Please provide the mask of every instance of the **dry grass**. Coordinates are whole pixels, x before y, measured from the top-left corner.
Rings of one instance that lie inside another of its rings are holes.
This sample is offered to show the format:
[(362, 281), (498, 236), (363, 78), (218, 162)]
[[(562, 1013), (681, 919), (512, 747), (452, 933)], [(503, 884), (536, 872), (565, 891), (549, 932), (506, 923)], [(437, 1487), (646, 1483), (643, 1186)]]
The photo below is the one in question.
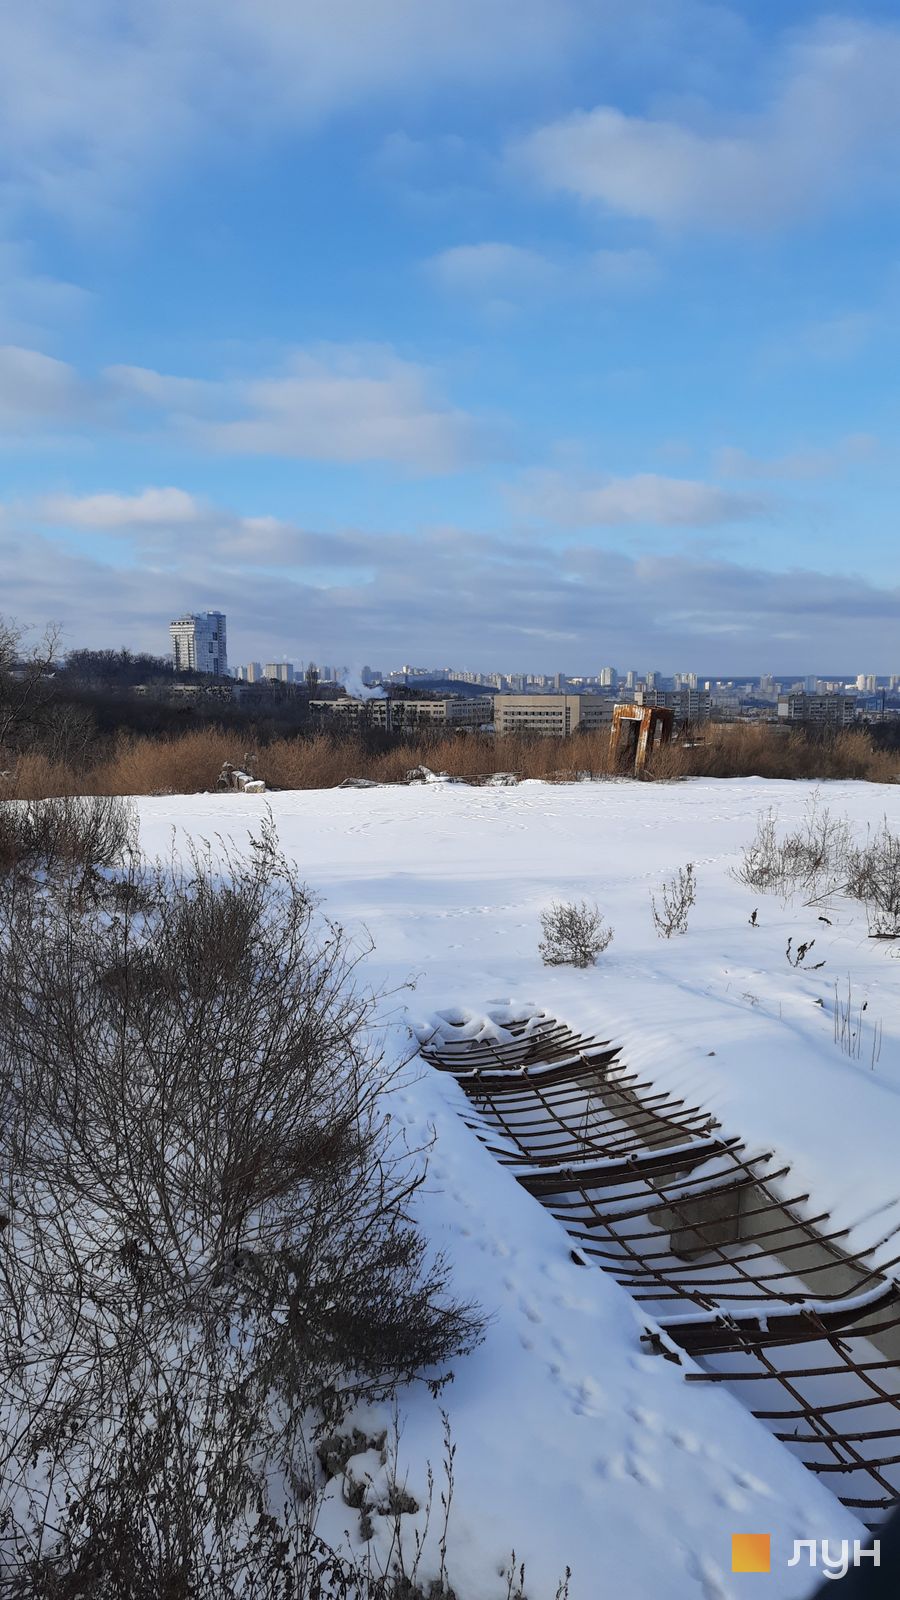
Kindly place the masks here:
[(749, 776), (796, 779), (855, 779), (879, 782), (894, 782), (900, 769), (897, 756), (874, 748), (870, 737), (864, 730), (844, 730), (829, 738), (811, 738), (798, 729), (785, 732), (766, 724), (713, 725), (699, 735), (692, 745), (677, 743), (659, 749), (654, 755), (647, 774), (655, 781), (693, 776), (729, 778)]
[[(372, 752), (357, 736), (326, 733), (278, 739), (260, 747), (251, 763), (255, 774), (275, 788), (331, 788), (348, 779), (364, 777), (378, 782), (400, 782), (419, 764), (461, 778), (474, 779), (508, 771), (524, 778), (566, 782), (581, 772), (600, 777), (610, 773), (607, 732), (600, 730), (571, 738), (424, 734), (386, 751)], [(800, 730), (785, 731), (770, 725), (710, 725), (690, 739), (657, 749), (644, 776), (652, 782), (696, 777), (754, 777), (798, 779), (850, 779), (892, 783), (900, 774), (900, 757), (875, 747), (865, 730), (846, 730), (830, 738), (809, 738)], [(225, 760), (242, 767), (247, 757), (247, 735), (208, 728), (173, 737), (152, 738), (123, 735), (107, 757), (82, 771), (39, 755), (24, 755), (0, 790), (2, 797), (28, 799), (77, 794), (135, 795), (212, 791)]]

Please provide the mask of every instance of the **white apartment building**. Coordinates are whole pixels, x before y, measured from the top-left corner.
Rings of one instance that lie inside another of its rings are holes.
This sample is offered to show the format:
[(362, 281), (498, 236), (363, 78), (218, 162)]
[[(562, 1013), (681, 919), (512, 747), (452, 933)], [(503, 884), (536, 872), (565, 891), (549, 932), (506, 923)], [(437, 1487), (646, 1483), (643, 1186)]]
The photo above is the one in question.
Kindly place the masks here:
[(612, 705), (610, 699), (595, 695), (563, 694), (528, 694), (522, 695), (501, 694), (493, 696), (495, 733), (532, 732), (563, 736), (575, 731), (612, 726)]
[(711, 695), (710, 691), (684, 686), (673, 690), (644, 689), (635, 691), (634, 700), (638, 705), (669, 709), (674, 712), (676, 722), (692, 722), (710, 719), (711, 713)]
[(227, 677), (227, 651), (226, 618), (223, 613), (216, 611), (203, 614), (187, 614), (170, 622), (170, 637), (175, 670), (205, 673), (218, 677)]
[(822, 693), (813, 695), (805, 693), (789, 693), (778, 696), (777, 711), (779, 719), (790, 723), (802, 723), (817, 726), (847, 727), (853, 724), (856, 714), (856, 696), (839, 693)]

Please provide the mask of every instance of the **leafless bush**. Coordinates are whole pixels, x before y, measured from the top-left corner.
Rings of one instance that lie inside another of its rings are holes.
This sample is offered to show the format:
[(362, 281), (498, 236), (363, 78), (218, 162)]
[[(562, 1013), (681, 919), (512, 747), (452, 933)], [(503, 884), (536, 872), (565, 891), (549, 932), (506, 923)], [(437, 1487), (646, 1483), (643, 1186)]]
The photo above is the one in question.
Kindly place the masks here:
[[(415, 1377), (439, 1385), (449, 1361), (479, 1338), (478, 1315), (449, 1296), (444, 1262), (432, 1258), (408, 1211), (425, 1166), (394, 1131), (382, 1098), (396, 1077), (379, 1048), (374, 998), (356, 985), (357, 953), (339, 926), (324, 920), (282, 856), (270, 820), (244, 855), (230, 855), (222, 871), (201, 851), (186, 866), (126, 860), (117, 901), (103, 906), (16, 870), (0, 878), (0, 1424), (0, 1569), (45, 1574), (25, 1596), (287, 1595), (288, 1587), (252, 1575), (277, 1573), (276, 1552), (306, 1538), (309, 1418), (331, 1427), (361, 1397), (381, 1397)], [(269, 1504), (271, 1481), (284, 1484), (289, 1510)]]
[(51, 799), (0, 804), (0, 871), (16, 865), (53, 874), (63, 869), (85, 873), (122, 865), (129, 851), (136, 847), (136, 814), (120, 797), (65, 796)]
[(570, 964), (583, 969), (593, 964), (598, 955), (607, 949), (612, 940), (614, 929), (606, 924), (597, 906), (583, 899), (581, 902), (556, 902), (541, 914), (542, 939), (539, 945), (539, 950), (545, 965)]
[[(390, 1506), (368, 1507), (363, 1483), (348, 1503), (358, 1509), (367, 1547), (362, 1557), (332, 1547), (316, 1533), (317, 1495), (298, 1507), (258, 1515), (240, 1551), (225, 1562), (220, 1542), (228, 1530), (220, 1526), (210, 1531), (206, 1548), (195, 1550), (189, 1562), (165, 1548), (158, 1528), (131, 1519), (128, 1490), (112, 1484), (102, 1520), (94, 1525), (90, 1560), (72, 1564), (70, 1550), (10, 1568), (3, 1592), (7, 1600), (175, 1600), (343, 1600), (464, 1600), (450, 1580), (449, 1526), (454, 1493), (454, 1449), (446, 1417), (442, 1483), (437, 1483), (429, 1463), (423, 1529), (408, 1531), (403, 1519), (414, 1506), (402, 1486), (396, 1494), (395, 1461), (388, 1464)], [(525, 1568), (513, 1552), (499, 1574), (506, 1600), (526, 1600)], [(426, 1553), (426, 1543), (438, 1489), (440, 1504), (436, 1549)], [(554, 1600), (568, 1600), (571, 1571), (567, 1568), (555, 1591)], [(384, 1523), (386, 1537), (375, 1544), (373, 1516)], [(80, 1518), (78, 1506), (66, 1513), (64, 1533)], [(360, 1449), (373, 1442), (361, 1437)]]
[(693, 864), (689, 863), (679, 870), (674, 877), (663, 884), (661, 891), (661, 905), (651, 892), (651, 905), (654, 924), (660, 937), (671, 938), (674, 933), (682, 934), (687, 932), (689, 914), (696, 900), (696, 883)]
[(740, 866), (735, 869), (735, 877), (741, 882), (761, 892), (774, 892), (780, 887), (782, 880), (782, 868), (781, 855), (777, 832), (777, 818), (773, 808), (758, 815), (756, 831), (752, 840), (745, 848)]
[(853, 852), (852, 833), (847, 819), (834, 816), (827, 807), (822, 806), (816, 792), (807, 803), (801, 825), (779, 837), (776, 812), (771, 808), (758, 816), (756, 834), (744, 851), (742, 862), (735, 872), (737, 879), (758, 891), (787, 895), (802, 892), (814, 898), (842, 887)]
[(870, 931), (876, 935), (892, 937), (900, 936), (900, 836), (892, 832), (885, 817), (877, 832), (869, 837), (864, 847), (854, 850), (851, 854), (846, 888), (848, 893), (865, 904), (869, 915)]

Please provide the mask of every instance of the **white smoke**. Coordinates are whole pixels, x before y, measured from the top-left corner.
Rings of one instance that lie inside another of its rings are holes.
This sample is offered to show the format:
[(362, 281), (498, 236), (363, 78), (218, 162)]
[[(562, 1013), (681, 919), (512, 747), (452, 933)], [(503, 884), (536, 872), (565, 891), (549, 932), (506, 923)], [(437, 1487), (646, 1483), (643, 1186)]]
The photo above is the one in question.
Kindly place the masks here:
[(352, 699), (364, 701), (374, 699), (388, 698), (383, 687), (364, 684), (359, 668), (345, 669), (341, 681), (345, 690)]

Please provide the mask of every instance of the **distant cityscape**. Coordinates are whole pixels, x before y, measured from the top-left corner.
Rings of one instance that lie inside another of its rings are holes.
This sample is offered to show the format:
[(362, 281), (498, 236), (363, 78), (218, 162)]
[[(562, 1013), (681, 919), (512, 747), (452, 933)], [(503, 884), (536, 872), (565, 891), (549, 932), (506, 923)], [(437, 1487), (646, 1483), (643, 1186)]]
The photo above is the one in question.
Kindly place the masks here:
[[(403, 665), (385, 670), (366, 664), (353, 668), (310, 661), (250, 661), (232, 668), (227, 658), (227, 617), (220, 611), (187, 614), (170, 622), (171, 657), (176, 673), (201, 674), (216, 681), (236, 698), (279, 690), (304, 693), (313, 718), (369, 721), (389, 727), (398, 720), (441, 720), (463, 726), (493, 725), (498, 732), (531, 726), (554, 732), (597, 726), (611, 719), (613, 705), (625, 698), (638, 705), (671, 708), (677, 721), (764, 720), (848, 726), (860, 719), (900, 717), (900, 676), (859, 672), (855, 677), (774, 675), (711, 678), (690, 670), (673, 674), (603, 666), (593, 673), (478, 672), (446, 665)], [(416, 711), (402, 714), (404, 703)]]

